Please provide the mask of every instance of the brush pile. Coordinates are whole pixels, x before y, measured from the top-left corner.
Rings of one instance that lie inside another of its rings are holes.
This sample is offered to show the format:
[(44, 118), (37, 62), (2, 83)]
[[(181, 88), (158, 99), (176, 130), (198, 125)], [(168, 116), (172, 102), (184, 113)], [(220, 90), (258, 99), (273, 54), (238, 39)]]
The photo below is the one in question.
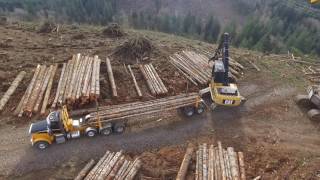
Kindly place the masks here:
[(144, 78), (147, 82), (148, 87), (153, 95), (159, 95), (166, 94), (168, 91), (166, 87), (159, 76), (157, 72), (152, 64), (147, 64), (145, 65), (140, 65), (139, 68), (142, 73)]
[(130, 64), (135, 63), (137, 59), (138, 60), (143, 60), (144, 58), (149, 56), (153, 49), (153, 46), (150, 40), (144, 37), (139, 36), (139, 37), (132, 38), (127, 41), (123, 44), (116, 48), (115, 54), (119, 55), (120, 56), (128, 62), (126, 62), (124, 63)]
[(95, 162), (94, 161), (90, 161), (86, 167), (81, 171), (75, 179), (80, 180), (80, 179), (89, 180), (98, 180), (102, 179), (113, 180), (133, 180), (140, 169), (142, 165), (142, 164), (141, 160), (137, 158), (133, 161), (127, 160), (123, 154), (122, 151), (114, 153), (114, 152), (107, 151), (103, 157), (99, 160), (95, 166), (91, 165)]
[(73, 55), (72, 59), (68, 63), (64, 63), (61, 73), (59, 82), (54, 100), (51, 108), (56, 108), (57, 104), (61, 106), (65, 104), (72, 105), (70, 106), (77, 105), (82, 105), (87, 103), (91, 101), (94, 101), (98, 99), (100, 95), (100, 65), (101, 61), (98, 56), (91, 57), (87, 56), (83, 56), (80, 54), (76, 54), (78, 55)]
[[(210, 64), (208, 63), (210, 59), (206, 56), (192, 51), (183, 51), (179, 53), (175, 53), (173, 56), (170, 56), (170, 61), (179, 71), (185, 77), (196, 86), (202, 85), (206, 85), (211, 79), (212, 75), (212, 68), (214, 64), (214, 62)], [(229, 72), (229, 76), (234, 79), (237, 80), (242, 74), (243, 69), (244, 71), (244, 67), (240, 64), (234, 60), (230, 58), (229, 65), (230, 63)]]
[(102, 33), (103, 33), (103, 35), (110, 37), (121, 37), (125, 35), (125, 34), (123, 30), (120, 25), (117, 24), (117, 23), (113, 23), (111, 24), (104, 29)]
[(196, 170), (195, 179), (202, 180), (230, 180), (228, 179), (237, 180), (246, 180), (245, 170), (244, 157), (242, 152), (235, 152), (233, 148), (229, 146), (226, 150), (222, 148), (221, 142), (218, 142), (218, 146), (214, 148), (214, 145), (210, 145), (209, 147), (205, 144), (200, 145), (196, 153)]
[(52, 65), (48, 67), (44, 65), (38, 65), (36, 69), (32, 79), (28, 87), (18, 105), (14, 113), (20, 117), (24, 115), (30, 117), (33, 113), (37, 113), (40, 109), (40, 105), (42, 101), (42, 104), (41, 113), (44, 114), (47, 106), (48, 105), (48, 101), (50, 94), (53, 80), (58, 66), (56, 65)]

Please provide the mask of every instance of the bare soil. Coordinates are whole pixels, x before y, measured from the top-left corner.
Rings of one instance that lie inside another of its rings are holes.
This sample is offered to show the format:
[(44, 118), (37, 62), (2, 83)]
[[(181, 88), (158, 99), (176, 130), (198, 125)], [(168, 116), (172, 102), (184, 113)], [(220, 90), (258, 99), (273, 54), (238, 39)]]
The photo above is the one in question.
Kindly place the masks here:
[[(82, 26), (77, 29), (67, 26), (62, 26), (58, 35), (54, 33), (40, 34), (36, 32), (38, 25), (22, 23), (10, 24), (0, 27), (0, 39), (10, 39), (7, 48), (0, 48), (0, 76), (1, 80), (0, 96), (2, 96), (19, 71), (23, 70), (27, 71), (27, 77), (18, 88), (5, 110), (1, 113), (0, 128), (0, 179), (72, 179), (90, 158), (99, 159), (107, 149), (115, 151), (122, 149), (131, 157), (141, 156), (144, 163), (139, 176), (141, 180), (150, 177), (157, 179), (174, 179), (179, 167), (187, 145), (191, 144), (196, 147), (200, 143), (216, 143), (219, 139), (225, 147), (232, 146), (238, 151), (244, 151), (248, 180), (260, 176), (264, 179), (320, 179), (320, 124), (310, 121), (305, 114), (305, 109), (296, 106), (293, 100), (293, 96), (300, 92), (304, 92), (304, 88), (307, 84), (300, 71), (301, 67), (290, 63), (285, 56), (266, 55), (241, 49), (231, 49), (232, 57), (242, 63), (246, 68), (245, 73), (239, 83), (240, 91), (248, 100), (244, 106), (235, 108), (227, 108), (219, 107), (212, 112), (208, 110), (206, 113), (189, 118), (184, 117), (180, 112), (170, 112), (170, 116), (163, 114), (154, 121), (128, 128), (125, 134), (90, 139), (85, 137), (59, 145), (54, 145), (44, 152), (39, 152), (31, 147), (27, 131), (30, 123), (44, 117), (35, 116), (30, 119), (13, 117), (11, 113), (23, 94), (32, 76), (32, 71), (38, 63), (46, 64), (67, 62), (73, 53), (97, 54), (103, 59), (114, 52), (115, 48), (131, 37), (143, 35), (148, 37), (159, 51), (150, 54), (150, 58), (169, 90), (169, 95), (175, 95), (186, 91), (187, 82), (171, 65), (168, 61), (168, 55), (180, 50), (213, 51), (215, 46), (201, 42), (156, 32), (127, 30), (128, 36), (116, 39), (112, 39), (101, 35), (101, 27)], [(112, 99), (104, 64), (101, 68), (102, 72), (101, 82), (102, 96), (98, 103), (103, 105), (124, 103), (138, 100), (130, 75), (126, 73), (122, 61), (115, 56), (112, 60), (119, 95), (119, 99)], [(153, 99), (138, 69), (133, 69), (141, 86), (144, 96), (141, 100)], [(248, 59), (255, 61), (262, 71), (258, 72), (248, 63)], [(198, 87), (188, 84), (188, 91), (199, 91)], [(188, 179), (192, 179), (195, 163), (190, 168)], [(73, 37), (78, 34), (84, 34), (81, 40)], [(56, 80), (54, 87), (58, 86)]]

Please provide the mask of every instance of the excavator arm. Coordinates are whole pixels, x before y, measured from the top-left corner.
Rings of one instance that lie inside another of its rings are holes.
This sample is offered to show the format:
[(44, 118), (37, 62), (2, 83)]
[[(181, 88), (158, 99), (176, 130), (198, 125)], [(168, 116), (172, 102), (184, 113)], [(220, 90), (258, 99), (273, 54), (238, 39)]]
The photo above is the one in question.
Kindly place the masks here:
[(314, 4), (319, 3), (320, 1), (320, 0), (309, 0), (309, 3)]

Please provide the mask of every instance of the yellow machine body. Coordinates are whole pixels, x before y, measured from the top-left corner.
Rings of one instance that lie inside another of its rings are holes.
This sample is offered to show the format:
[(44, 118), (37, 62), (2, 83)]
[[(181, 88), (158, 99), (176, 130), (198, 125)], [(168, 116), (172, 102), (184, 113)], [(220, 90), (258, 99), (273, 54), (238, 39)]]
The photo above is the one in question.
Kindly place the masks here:
[[(240, 94), (238, 90), (238, 88), (236, 84), (231, 83), (227, 86), (223, 86), (223, 84), (221, 83), (217, 83), (211, 82), (210, 85), (210, 91), (212, 100), (215, 104), (219, 105), (232, 107), (233, 106), (238, 106), (240, 105), (243, 98)], [(229, 89), (229, 93), (227, 92)]]
[(309, 0), (309, 1), (311, 4), (315, 4), (320, 2), (320, 0)]

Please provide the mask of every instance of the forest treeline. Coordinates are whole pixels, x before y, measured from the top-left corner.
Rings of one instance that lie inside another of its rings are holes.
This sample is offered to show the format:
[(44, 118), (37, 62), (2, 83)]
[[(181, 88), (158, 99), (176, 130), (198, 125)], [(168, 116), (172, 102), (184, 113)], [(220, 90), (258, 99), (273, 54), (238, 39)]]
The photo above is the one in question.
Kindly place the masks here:
[[(260, 51), (267, 53), (283, 53), (289, 50), (298, 53), (320, 55), (320, 49), (319, 20), (312, 18), (306, 13), (298, 11), (282, 2), (276, 1), (268, 4), (270, 7), (267, 14), (259, 15), (252, 13), (246, 16), (248, 20), (240, 27), (234, 22), (226, 24), (220, 24), (219, 19), (212, 15), (207, 18), (198, 17), (190, 13), (183, 15), (176, 15), (159, 13), (159, 8), (161, 8), (161, 0), (153, 0), (156, 5), (156, 12), (133, 10), (129, 12), (120, 11), (118, 0), (23, 0), (0, 0), (0, 13), (5, 15), (9, 13), (15, 12), (17, 8), (22, 9), (26, 12), (23, 16), (24, 20), (32, 20), (40, 16), (60, 22), (73, 23), (82, 23), (106, 25), (111, 22), (117, 22), (121, 24), (125, 24), (137, 29), (145, 29), (158, 31), (196, 38), (212, 43), (216, 43), (219, 39), (219, 35), (226, 31), (230, 33), (232, 37), (232, 45)], [(247, 14), (251, 12), (259, 12), (260, 8), (265, 10), (265, 7), (256, 6), (255, 9), (244, 8), (238, 8), (241, 14)], [(241, 0), (235, 0), (237, 8), (241, 6)]]

